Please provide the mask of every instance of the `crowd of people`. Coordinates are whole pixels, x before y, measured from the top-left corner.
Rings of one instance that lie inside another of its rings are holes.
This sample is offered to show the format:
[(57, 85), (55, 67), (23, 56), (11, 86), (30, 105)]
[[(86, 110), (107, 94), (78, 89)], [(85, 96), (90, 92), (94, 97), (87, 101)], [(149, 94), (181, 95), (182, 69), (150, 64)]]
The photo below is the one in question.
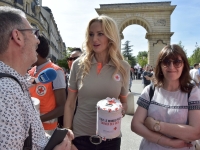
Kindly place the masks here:
[[(185, 150), (195, 150), (195, 140), (200, 139), (200, 122), (198, 118), (200, 115), (200, 92), (198, 87), (200, 79), (198, 70), (200, 66), (194, 65), (194, 70), (190, 71), (190, 67), (185, 53), (181, 47), (177, 45), (167, 45), (160, 51), (155, 68), (147, 64), (144, 69), (131, 67), (128, 62), (124, 60), (120, 50), (120, 37), (118, 28), (116, 22), (110, 17), (103, 15), (90, 20), (86, 29), (83, 51), (79, 48), (74, 48), (67, 61), (71, 73), (66, 73), (63, 69), (54, 63), (47, 59), (49, 52), (49, 44), (44, 35), (40, 35), (38, 29), (33, 28), (26, 18), (25, 14), (21, 10), (4, 6), (0, 6), (0, 114), (0, 149), (5, 150), (10, 149), (15, 150), (24, 149), (40, 150), (44, 149), (57, 126), (67, 129), (68, 133), (62, 141), (54, 147), (54, 150), (120, 150), (122, 134), (112, 139), (104, 139), (96, 134), (97, 109), (96, 106), (97, 102), (108, 97), (119, 99), (122, 108), (121, 115), (124, 116), (127, 109), (127, 95), (131, 92), (132, 80), (142, 78), (144, 86), (144, 88), (137, 102), (138, 106), (131, 123), (131, 130), (137, 134), (143, 137), (140, 146), (140, 150), (166, 150), (170, 149)], [(47, 68), (53, 68), (56, 72), (57, 76), (52, 82), (46, 83), (33, 83), (40, 73)], [(39, 113), (34, 106), (31, 97), (37, 97), (40, 101)]]

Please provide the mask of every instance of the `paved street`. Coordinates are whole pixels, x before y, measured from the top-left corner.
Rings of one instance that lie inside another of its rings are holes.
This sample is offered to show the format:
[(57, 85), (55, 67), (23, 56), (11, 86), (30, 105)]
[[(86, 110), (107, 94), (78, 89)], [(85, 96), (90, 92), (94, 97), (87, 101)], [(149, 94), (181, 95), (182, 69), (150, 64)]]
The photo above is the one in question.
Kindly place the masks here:
[[(132, 132), (130, 128), (131, 122), (133, 116), (131, 115), (125, 115), (125, 116), (122, 120), (121, 129), (122, 133), (122, 137), (121, 150), (138, 150), (139, 148), (140, 142), (142, 138), (138, 135)], [(143, 89), (142, 80), (133, 80), (132, 88), (131, 90), (134, 94), (134, 99), (135, 105), (136, 107), (134, 108), (137, 108), (136, 102), (138, 98), (138, 97), (142, 91)]]

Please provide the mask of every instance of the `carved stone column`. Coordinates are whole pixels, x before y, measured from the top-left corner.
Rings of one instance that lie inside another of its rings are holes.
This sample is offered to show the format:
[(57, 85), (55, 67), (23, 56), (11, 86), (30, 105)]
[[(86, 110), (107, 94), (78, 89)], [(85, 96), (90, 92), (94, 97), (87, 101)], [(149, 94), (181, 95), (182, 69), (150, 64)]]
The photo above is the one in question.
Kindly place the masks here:
[(148, 63), (153, 66), (155, 66), (158, 56), (159, 52), (163, 49), (162, 48), (168, 44), (170, 44), (170, 40), (172, 35), (173, 35), (173, 32), (164, 33), (158, 32), (160, 33), (147, 33), (145, 38), (148, 39)]

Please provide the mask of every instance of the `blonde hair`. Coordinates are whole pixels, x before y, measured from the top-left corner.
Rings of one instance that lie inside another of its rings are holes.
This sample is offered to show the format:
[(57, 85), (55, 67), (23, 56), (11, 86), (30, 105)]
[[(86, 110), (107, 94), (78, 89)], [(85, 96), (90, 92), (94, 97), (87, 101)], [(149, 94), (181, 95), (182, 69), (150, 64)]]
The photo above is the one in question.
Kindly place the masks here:
[(93, 55), (94, 57), (94, 52), (89, 42), (89, 31), (91, 24), (95, 22), (99, 22), (101, 23), (103, 32), (105, 36), (109, 39), (108, 54), (110, 59), (114, 64), (116, 68), (115, 73), (114, 71), (113, 76), (119, 71), (122, 75), (123, 81), (123, 85), (125, 80), (126, 71), (120, 62), (120, 60), (124, 60), (124, 59), (120, 51), (120, 39), (118, 27), (113, 19), (107, 16), (103, 15), (100, 16), (95, 18), (94, 18), (90, 21), (87, 27), (85, 37), (85, 41), (83, 45), (83, 49), (85, 50), (83, 54), (80, 58), (79, 62), (80, 68), (81, 71), (82, 69), (81, 82), (82, 83), (84, 77), (89, 73), (91, 66), (91, 62)]

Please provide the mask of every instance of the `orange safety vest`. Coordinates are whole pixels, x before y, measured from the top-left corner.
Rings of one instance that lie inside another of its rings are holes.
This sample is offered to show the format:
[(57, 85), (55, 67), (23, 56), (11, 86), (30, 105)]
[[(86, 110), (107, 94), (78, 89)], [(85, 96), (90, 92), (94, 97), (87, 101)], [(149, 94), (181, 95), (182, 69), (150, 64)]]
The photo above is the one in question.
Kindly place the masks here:
[[(54, 109), (55, 109), (56, 105), (56, 102), (54, 92), (52, 86), (53, 88), (52, 82), (44, 84), (43, 83), (39, 83), (34, 86), (30, 87), (29, 89), (31, 96), (31, 97), (35, 97), (39, 99), (40, 101), (40, 114), (44, 114), (49, 112)], [(50, 62), (46, 64), (40, 71), (35, 74), (34, 74), (36, 71), (36, 66), (34, 67), (27, 73), (31, 74), (29, 75), (36, 78), (41, 71), (48, 68), (52, 68), (56, 70), (61, 70), (63, 69), (51, 62)], [(52, 130), (56, 128), (58, 123), (57, 122), (57, 118), (46, 122), (43, 122), (44, 129), (47, 130)]]

